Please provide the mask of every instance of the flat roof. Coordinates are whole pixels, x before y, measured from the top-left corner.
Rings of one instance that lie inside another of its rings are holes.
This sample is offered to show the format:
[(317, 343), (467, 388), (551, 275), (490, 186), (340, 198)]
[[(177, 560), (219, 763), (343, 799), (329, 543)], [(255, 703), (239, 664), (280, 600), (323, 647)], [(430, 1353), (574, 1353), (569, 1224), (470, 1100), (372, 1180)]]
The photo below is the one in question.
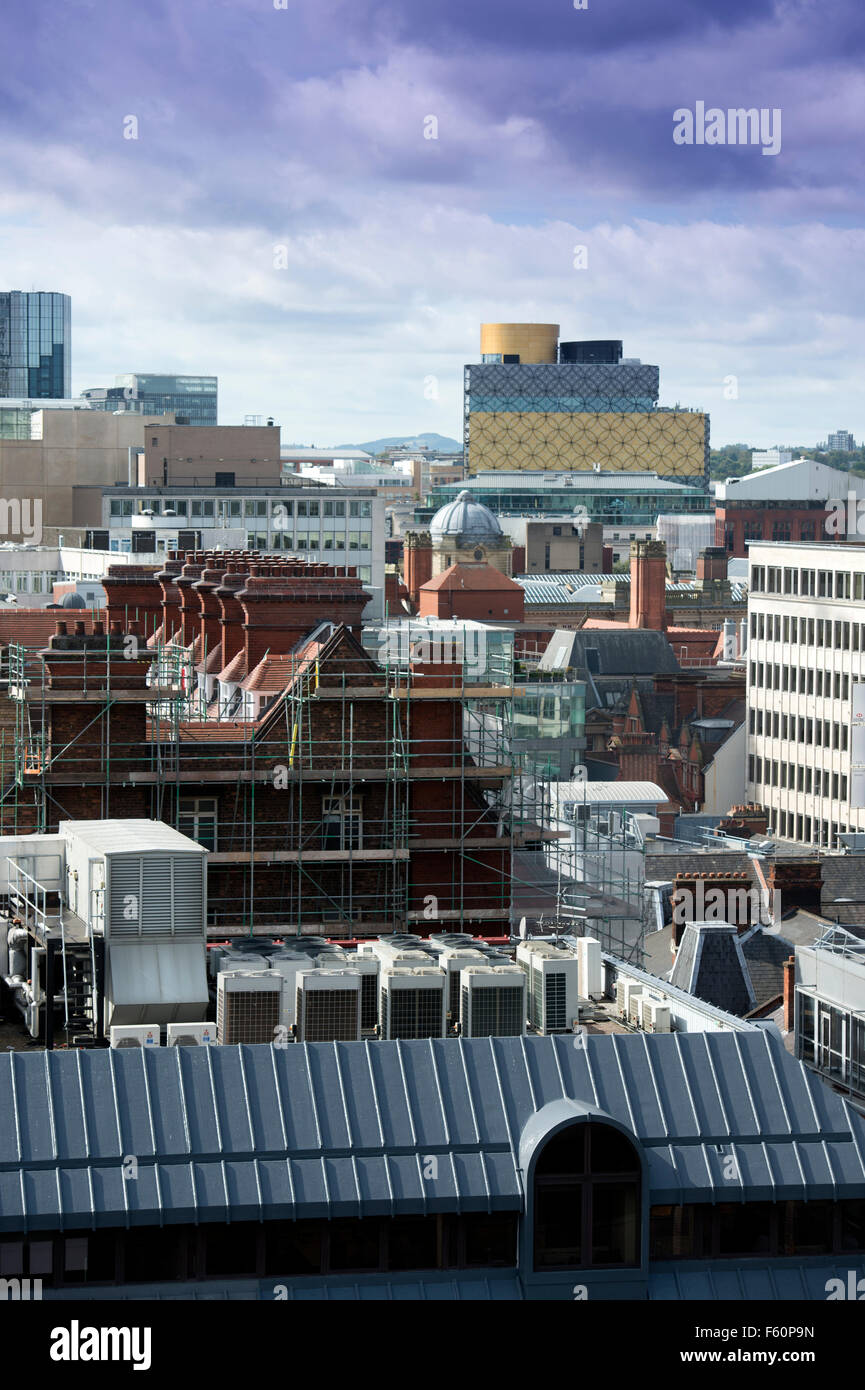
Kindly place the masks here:
[(101, 853), (142, 853), (167, 851), (206, 854), (204, 847), (161, 821), (142, 819), (122, 820), (69, 820), (60, 822), (60, 831), (68, 837), (81, 840)]

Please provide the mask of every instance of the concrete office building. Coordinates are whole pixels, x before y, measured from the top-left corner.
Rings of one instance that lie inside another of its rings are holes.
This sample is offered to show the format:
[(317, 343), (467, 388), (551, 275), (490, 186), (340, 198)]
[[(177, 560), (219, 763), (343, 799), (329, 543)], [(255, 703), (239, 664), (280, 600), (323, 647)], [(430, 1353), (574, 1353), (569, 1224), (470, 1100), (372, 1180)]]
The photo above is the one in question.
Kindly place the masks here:
[(33, 438), (0, 441), (0, 500), (41, 503), (43, 528), (76, 524), (75, 503), (76, 487), (90, 486), (100, 495), (103, 487), (128, 479), (130, 448), (143, 449), (146, 429), (153, 425), (162, 426), (174, 418), (161, 416), (147, 419), (140, 416), (105, 414), (88, 410), (41, 410), (33, 416)]
[(557, 343), (558, 325), (497, 324), (481, 326), (481, 362), (464, 367), (464, 445), (469, 476), (490, 469), (541, 470), (579, 470), (593, 467), (642, 472), (648, 464), (662, 475), (702, 480), (707, 476), (709, 455), (709, 419), (703, 412), (659, 407), (659, 368), (633, 359), (623, 359), (619, 340)]
[(136, 554), (145, 564), (151, 557), (162, 558), (187, 544), (197, 549), (240, 549), (290, 555), (333, 566), (338, 574), (348, 567), (356, 567), (359, 579), (371, 596), (364, 618), (378, 620), (384, 614), (384, 501), (370, 488), (335, 489), (298, 480), (289, 485), (261, 487), (239, 483), (232, 489), (205, 486), (145, 487), (116, 486), (102, 491), (99, 522), (86, 535), (96, 550)]
[(514, 571), (528, 574), (534, 573), (573, 572), (599, 574), (605, 571), (603, 527), (597, 522), (583, 522), (580, 518), (565, 519), (557, 515), (533, 517), (497, 517), (503, 531), (510, 536), (514, 544)]
[(846, 832), (865, 832), (865, 621), (865, 545), (754, 542), (749, 547), (750, 573), (748, 665), (748, 799), (767, 807), (770, 825), (778, 837), (824, 848), (837, 848)]
[(71, 395), (71, 300), (68, 295), (55, 292), (11, 292), (0, 293), (0, 398), (63, 398)]

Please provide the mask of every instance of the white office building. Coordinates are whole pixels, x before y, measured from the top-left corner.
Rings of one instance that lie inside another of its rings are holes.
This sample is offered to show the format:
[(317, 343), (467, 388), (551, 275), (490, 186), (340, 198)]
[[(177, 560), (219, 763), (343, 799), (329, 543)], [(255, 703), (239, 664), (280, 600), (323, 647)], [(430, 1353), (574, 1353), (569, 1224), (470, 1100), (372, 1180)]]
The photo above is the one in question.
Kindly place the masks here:
[(750, 580), (748, 630), (747, 795), (768, 808), (770, 826), (778, 837), (824, 848), (840, 848), (842, 835), (865, 830), (865, 544), (752, 542), (749, 547)]

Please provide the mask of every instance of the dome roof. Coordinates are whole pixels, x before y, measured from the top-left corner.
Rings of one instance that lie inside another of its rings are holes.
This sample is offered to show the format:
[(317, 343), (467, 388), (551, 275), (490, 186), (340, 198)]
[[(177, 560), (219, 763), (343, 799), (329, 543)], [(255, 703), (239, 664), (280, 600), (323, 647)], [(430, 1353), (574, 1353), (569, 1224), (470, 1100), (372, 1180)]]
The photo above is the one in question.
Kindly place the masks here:
[(67, 609), (83, 609), (87, 608), (87, 604), (84, 598), (78, 592), (72, 591), (63, 596), (60, 606)]
[(463, 489), (453, 501), (440, 508), (430, 522), (430, 530), (433, 541), (444, 539), (462, 539), (470, 543), (483, 542), (494, 544), (502, 539), (503, 533), (495, 515), (485, 506), (474, 498), (469, 490)]

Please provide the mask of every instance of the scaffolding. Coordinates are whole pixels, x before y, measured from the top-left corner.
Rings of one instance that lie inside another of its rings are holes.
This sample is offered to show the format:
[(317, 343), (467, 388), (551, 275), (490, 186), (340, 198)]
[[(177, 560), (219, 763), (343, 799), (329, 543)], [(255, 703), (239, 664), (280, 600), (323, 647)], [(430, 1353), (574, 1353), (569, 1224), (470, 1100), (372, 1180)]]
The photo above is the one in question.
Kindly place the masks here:
[[(481, 670), (454, 672), (412, 638), (408, 647), (377, 662), (355, 645), (347, 654), (309, 659), (302, 651), (282, 660), (282, 691), (265, 696), (257, 719), (225, 719), (226, 700), (206, 701), (188, 651), (172, 642), (133, 653), (148, 660), (147, 684), (132, 689), (126, 652), (101, 648), (39, 653), (15, 645), (8, 649), (7, 725), (0, 740), (0, 834), (53, 831), (61, 819), (150, 816), (191, 835), (209, 848), (211, 934), (268, 931), (354, 936), (406, 928), (465, 927), (507, 935), (511, 929), (511, 848), (523, 832), (515, 808), (509, 712), (513, 691), (513, 644)], [(487, 724), (476, 715), (494, 707), (500, 717)], [(141, 733), (129, 739), (130, 716)]]

